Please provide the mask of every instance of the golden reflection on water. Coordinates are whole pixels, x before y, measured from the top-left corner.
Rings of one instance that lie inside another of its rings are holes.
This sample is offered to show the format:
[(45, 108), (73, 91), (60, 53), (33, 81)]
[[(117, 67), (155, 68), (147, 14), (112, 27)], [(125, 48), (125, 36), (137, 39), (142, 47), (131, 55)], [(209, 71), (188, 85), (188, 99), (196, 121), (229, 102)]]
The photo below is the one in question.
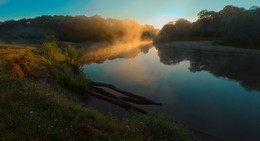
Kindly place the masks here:
[(153, 48), (147, 48), (149, 49), (149, 53), (145, 54), (144, 53), (136, 54), (137, 56), (133, 58), (129, 59), (122, 59), (115, 61), (106, 61), (98, 66), (102, 69), (105, 77), (113, 77), (113, 79), (117, 80), (123, 83), (130, 85), (137, 85), (149, 86), (149, 88), (153, 89), (157, 88), (158, 84), (158, 80), (162, 79), (166, 79), (170, 77), (170, 72), (175, 71), (181, 72), (189, 67), (189, 62), (187, 61), (181, 62), (180, 64), (173, 67), (169, 66), (166, 66), (160, 62), (156, 48), (152, 47)]
[(130, 83), (146, 85), (152, 85), (156, 78), (152, 75), (146, 66), (145, 66), (143, 61), (142, 58), (138, 57), (133, 60), (124, 60), (114, 64), (108, 65), (106, 67), (107, 72), (106, 73), (111, 76), (112, 75), (117, 77), (120, 78), (121, 81), (124, 81), (124, 83)]
[(102, 63), (108, 59), (109, 60), (111, 60), (117, 58), (132, 58), (137, 56), (141, 51), (145, 52), (148, 51), (152, 44), (152, 41), (144, 41), (140, 42), (124, 43), (118, 43), (106, 45), (99, 46), (101, 45), (92, 46), (93, 49), (87, 52), (86, 53), (83, 57), (84, 62), (85, 64), (98, 63)]

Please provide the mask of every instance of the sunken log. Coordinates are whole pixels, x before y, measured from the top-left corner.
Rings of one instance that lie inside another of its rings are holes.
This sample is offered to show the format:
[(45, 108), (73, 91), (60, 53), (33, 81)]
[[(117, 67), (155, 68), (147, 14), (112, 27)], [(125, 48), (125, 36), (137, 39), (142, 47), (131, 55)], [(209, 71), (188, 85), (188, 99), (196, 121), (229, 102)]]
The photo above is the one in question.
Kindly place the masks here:
[(90, 90), (91, 90), (98, 93), (102, 93), (102, 94), (107, 96), (113, 98), (123, 101), (129, 102), (141, 105), (158, 105), (147, 101), (143, 101), (145, 100), (129, 97), (122, 97), (116, 96), (108, 92), (101, 88), (99, 88), (95, 86), (91, 87)]
[[(90, 81), (89, 86), (90, 90), (89, 93), (90, 95), (102, 100), (106, 101), (119, 106), (129, 112), (136, 111), (145, 114), (149, 113), (147, 111), (143, 109), (132, 105), (131, 103), (132, 103), (140, 105), (162, 105), (161, 103), (155, 102), (151, 100), (141, 96), (136, 95), (126, 91), (120, 89), (114, 86), (114, 85), (96, 82)], [(103, 87), (108, 88), (117, 92), (120, 94), (125, 95), (123, 96), (118, 96), (109, 92), (102, 88)]]
[[(157, 102), (155, 102), (151, 100), (144, 97), (140, 96), (134, 94), (120, 89), (114, 86), (114, 85), (103, 83), (98, 82), (90, 81), (90, 83), (92, 86), (96, 86), (109, 88), (126, 96), (130, 97), (132, 99), (126, 98), (126, 99), (130, 101), (135, 101), (133, 98), (137, 99), (138, 100), (139, 100), (139, 102), (138, 104), (142, 103), (146, 105), (158, 105), (162, 106), (162, 104)], [(136, 101), (137, 103), (138, 101)], [(144, 102), (141, 102), (142, 101)]]
[(96, 98), (104, 100), (113, 104), (117, 105), (121, 107), (127, 111), (131, 113), (131, 109), (132, 110), (145, 114), (149, 113), (147, 111), (141, 108), (136, 107), (131, 105), (131, 104), (121, 101), (108, 97), (104, 96), (101, 95), (96, 93), (90, 92), (89, 94), (92, 96), (96, 97)]
[(121, 100), (119, 97), (112, 94), (104, 90), (104, 89), (93, 86), (93, 87), (90, 88), (90, 90), (95, 91), (93, 92), (99, 93), (112, 98), (122, 101)]

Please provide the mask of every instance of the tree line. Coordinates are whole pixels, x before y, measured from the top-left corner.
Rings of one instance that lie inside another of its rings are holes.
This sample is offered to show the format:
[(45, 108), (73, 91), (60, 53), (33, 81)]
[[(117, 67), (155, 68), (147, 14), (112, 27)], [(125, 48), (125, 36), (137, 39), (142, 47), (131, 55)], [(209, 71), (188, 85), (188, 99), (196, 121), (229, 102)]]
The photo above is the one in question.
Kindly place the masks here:
[(208, 38), (218, 40), (215, 42), (219, 44), (232, 45), (247, 48), (260, 48), (260, 7), (254, 6), (248, 9), (238, 7), (229, 5), (225, 7), (221, 10), (217, 12), (213, 11), (203, 10), (197, 14), (198, 16), (198, 20), (194, 22), (191, 22), (185, 19), (180, 19), (176, 21), (170, 22), (164, 26), (157, 36), (156, 41), (159, 42), (168, 42), (176, 40), (184, 40), (199, 39), (203, 39)]
[(9, 20), (4, 22), (0, 22), (0, 38), (6, 41), (19, 39), (36, 40), (45, 38), (47, 36), (51, 36), (53, 35), (60, 40), (65, 41), (78, 42), (93, 41), (91, 42), (102, 41), (106, 41), (111, 42), (116, 41), (127, 42), (132, 41), (149, 39), (155, 35), (156, 31), (153, 26), (149, 25), (140, 25), (135, 21), (130, 19), (120, 20), (109, 18), (105, 19), (98, 15), (92, 16), (90, 17), (82, 15), (73, 17), (74, 16), (49, 16), (43, 15), (43, 16), (32, 18), (31, 19)]
[(0, 22), (0, 41), (10, 42), (14, 40), (38, 41), (48, 36), (54, 35), (57, 38), (62, 41), (79, 42), (85, 42), (89, 41), (94, 42), (113, 42), (117, 41), (122, 42), (130, 42), (151, 39), (158, 43), (165, 42), (169, 42), (177, 40), (211, 39), (216, 40), (215, 43), (220, 44), (230, 45), (247, 48), (260, 48), (260, 7), (254, 6), (248, 9), (230, 5), (217, 12), (213, 11), (203, 10), (197, 14), (199, 19), (193, 23), (185, 19), (181, 19), (165, 24), (158, 34), (156, 29), (150, 25), (141, 25), (132, 19), (120, 20), (109, 18), (105, 19), (98, 15), (89, 17), (84, 15), (78, 16), (47, 16), (45, 15), (29, 19), (13, 20), (2, 22)]

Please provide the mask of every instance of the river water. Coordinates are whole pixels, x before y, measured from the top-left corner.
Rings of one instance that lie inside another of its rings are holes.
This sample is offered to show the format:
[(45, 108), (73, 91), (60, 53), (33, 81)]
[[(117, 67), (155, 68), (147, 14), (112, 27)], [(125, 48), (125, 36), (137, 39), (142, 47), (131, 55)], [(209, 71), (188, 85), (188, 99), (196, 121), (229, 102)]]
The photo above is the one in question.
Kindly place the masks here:
[[(83, 68), (85, 73), (88, 78), (94, 81), (108, 83), (115, 85), (120, 88), (151, 99), (155, 101), (163, 103), (163, 106), (145, 106), (144, 109), (160, 113), (171, 116), (180, 121), (195, 131), (200, 132), (216, 140), (260, 140), (260, 57), (244, 53), (243, 54), (222, 52), (213, 52), (197, 49), (178, 48), (173, 46), (135, 45), (110, 46), (91, 51), (85, 56), (86, 64)], [(90, 105), (105, 112), (119, 110), (119, 112), (123, 110), (111, 104), (92, 98)], [(121, 50), (117, 49), (122, 47), (126, 49)]]

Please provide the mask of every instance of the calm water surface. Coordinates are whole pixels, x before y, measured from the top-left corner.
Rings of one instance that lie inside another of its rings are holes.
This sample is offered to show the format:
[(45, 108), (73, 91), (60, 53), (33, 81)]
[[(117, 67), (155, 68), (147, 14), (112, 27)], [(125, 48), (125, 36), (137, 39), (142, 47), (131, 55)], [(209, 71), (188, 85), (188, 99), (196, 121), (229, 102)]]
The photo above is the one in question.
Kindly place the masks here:
[[(145, 109), (165, 114), (174, 117), (178, 120), (182, 121), (189, 127), (197, 131), (210, 136), (216, 139), (225, 140), (260, 140), (260, 57), (255, 57), (251, 55), (240, 55), (233, 53), (225, 53), (209, 52), (201, 50), (196, 50), (182, 49), (174, 47), (167, 47), (161, 46), (159, 47), (149, 46), (140, 46), (128, 49), (124, 51), (115, 51), (118, 47), (108, 47), (104, 49), (95, 50), (85, 57), (90, 59), (85, 63), (89, 64), (84, 66), (84, 72), (88, 78), (95, 81), (113, 84), (123, 89), (143, 96), (159, 102), (163, 103), (163, 107), (157, 106), (146, 106)], [(115, 106), (106, 102), (92, 98), (91, 105), (104, 111), (115, 111)]]

